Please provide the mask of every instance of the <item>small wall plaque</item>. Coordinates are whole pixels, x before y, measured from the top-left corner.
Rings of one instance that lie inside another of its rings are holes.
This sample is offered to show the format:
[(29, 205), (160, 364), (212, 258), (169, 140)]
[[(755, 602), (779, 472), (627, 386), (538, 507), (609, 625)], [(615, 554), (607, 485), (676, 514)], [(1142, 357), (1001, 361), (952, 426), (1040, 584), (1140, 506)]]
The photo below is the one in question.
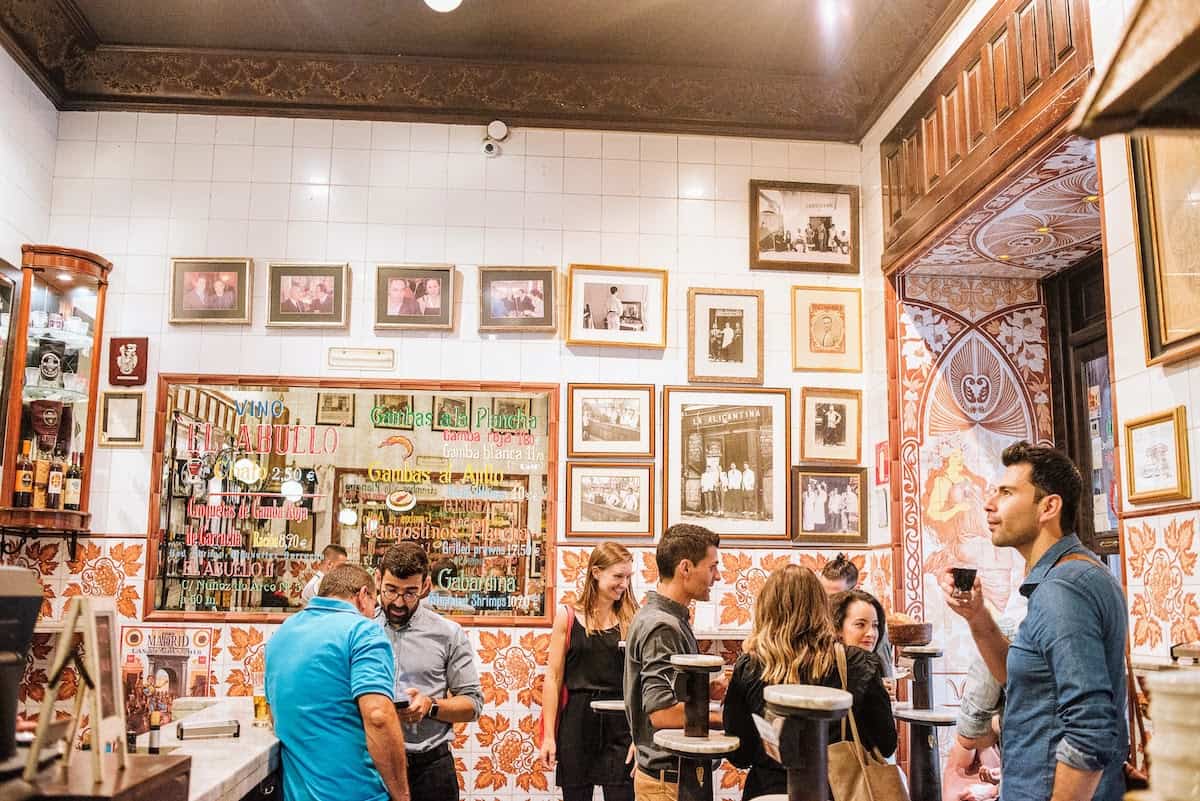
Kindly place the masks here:
[(148, 337), (114, 337), (110, 339), (109, 354), (109, 385), (122, 387), (141, 386), (146, 385), (148, 358)]
[(363, 348), (331, 347), (328, 351), (328, 366), (351, 369), (388, 370), (395, 368), (395, 351), (391, 348)]

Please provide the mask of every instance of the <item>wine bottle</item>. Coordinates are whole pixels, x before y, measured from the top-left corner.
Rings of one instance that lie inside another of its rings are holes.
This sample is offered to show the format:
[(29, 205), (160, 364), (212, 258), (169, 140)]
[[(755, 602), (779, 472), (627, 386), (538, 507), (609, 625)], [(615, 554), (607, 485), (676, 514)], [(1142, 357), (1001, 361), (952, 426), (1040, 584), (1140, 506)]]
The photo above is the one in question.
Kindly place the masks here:
[(13, 504), (16, 507), (26, 508), (32, 506), (32, 499), (34, 479), (34, 466), (30, 457), (30, 453), (32, 444), (30, 440), (23, 440), (21, 455), (17, 462), (14, 485)]
[(46, 498), (50, 467), (50, 461), (47, 453), (39, 447), (34, 450), (33, 460), (34, 464), (33, 497), (32, 507), (36, 509), (46, 509)]
[(61, 454), (55, 453), (50, 459), (47, 478), (46, 503), (48, 509), (57, 510), (61, 507), (63, 490), (64, 470)]
[(77, 511), (81, 510), (82, 471), (79, 463), (81, 459), (81, 454), (72, 454), (70, 466), (65, 476), (63, 497), (63, 509)]

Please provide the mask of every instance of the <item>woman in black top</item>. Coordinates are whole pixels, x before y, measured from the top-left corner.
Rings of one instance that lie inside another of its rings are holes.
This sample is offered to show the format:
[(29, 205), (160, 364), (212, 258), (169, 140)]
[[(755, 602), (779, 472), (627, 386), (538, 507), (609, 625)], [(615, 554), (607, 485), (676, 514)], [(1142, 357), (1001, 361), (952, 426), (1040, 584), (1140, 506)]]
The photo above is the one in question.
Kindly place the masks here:
[[(750, 768), (742, 796), (747, 800), (761, 795), (787, 793), (786, 770), (765, 753), (751, 715), (765, 716), (764, 687), (776, 684), (812, 684), (841, 689), (836, 663), (837, 640), (826, 594), (814, 573), (798, 565), (787, 565), (771, 574), (756, 602), (753, 629), (735, 666), (724, 701), (723, 718), (726, 733), (740, 738), (740, 748), (727, 758), (739, 768)], [(845, 648), (848, 674), (847, 689), (853, 696), (853, 709), (863, 746), (889, 756), (896, 750), (897, 736), (890, 700), (882, 682), (882, 666), (876, 655), (853, 646)], [(828, 736), (831, 743), (841, 741), (841, 726), (831, 723)]]
[[(637, 609), (630, 590), (634, 556), (621, 544), (609, 541), (596, 547), (589, 558), (584, 590), (571, 614), (564, 606), (555, 617), (544, 684), (542, 717), (543, 735), (539, 751), (540, 764), (546, 771), (556, 767), (556, 784), (562, 788), (564, 801), (591, 801), (595, 785), (602, 785), (606, 801), (633, 801), (633, 786), (628, 763), (631, 756), (631, 733), (623, 715), (595, 713), (589, 705), (595, 699), (621, 699), (624, 656), (619, 646)], [(567, 704), (560, 710), (560, 694), (564, 685), (567, 691)]]

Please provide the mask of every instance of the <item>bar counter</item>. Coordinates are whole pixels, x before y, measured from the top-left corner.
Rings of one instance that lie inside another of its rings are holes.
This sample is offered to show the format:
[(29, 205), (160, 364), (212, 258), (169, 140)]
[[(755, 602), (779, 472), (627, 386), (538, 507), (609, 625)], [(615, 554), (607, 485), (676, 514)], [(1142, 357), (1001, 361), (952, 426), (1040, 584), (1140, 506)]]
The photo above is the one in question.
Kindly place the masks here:
[[(253, 727), (253, 707), (251, 697), (233, 697), (215, 700), (198, 711), (185, 713), (181, 719), (187, 722), (237, 720), (241, 723), (240, 736), (235, 738), (191, 739), (180, 742), (176, 736), (178, 718), (163, 727), (160, 734), (161, 754), (192, 756), (189, 801), (237, 801), (255, 790), (260, 782), (272, 774), (280, 766), (279, 743), (271, 727)], [(137, 737), (137, 754), (147, 753), (149, 733)], [(276, 797), (281, 798), (283, 790), (279, 787)]]

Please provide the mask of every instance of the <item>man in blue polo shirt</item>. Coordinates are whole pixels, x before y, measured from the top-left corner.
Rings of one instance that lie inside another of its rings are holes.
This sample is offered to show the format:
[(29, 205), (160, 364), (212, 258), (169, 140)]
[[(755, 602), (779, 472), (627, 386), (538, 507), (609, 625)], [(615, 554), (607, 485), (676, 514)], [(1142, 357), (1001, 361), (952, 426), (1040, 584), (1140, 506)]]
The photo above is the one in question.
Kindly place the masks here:
[(403, 737), (393, 702), (394, 664), (390, 643), (372, 619), (375, 609), (375, 582), (362, 566), (345, 564), (331, 571), (321, 582), (319, 593), (305, 609), (292, 615), (268, 641), (266, 652), (266, 694), (272, 708), (276, 735), (282, 743), (284, 801), (410, 801)]

